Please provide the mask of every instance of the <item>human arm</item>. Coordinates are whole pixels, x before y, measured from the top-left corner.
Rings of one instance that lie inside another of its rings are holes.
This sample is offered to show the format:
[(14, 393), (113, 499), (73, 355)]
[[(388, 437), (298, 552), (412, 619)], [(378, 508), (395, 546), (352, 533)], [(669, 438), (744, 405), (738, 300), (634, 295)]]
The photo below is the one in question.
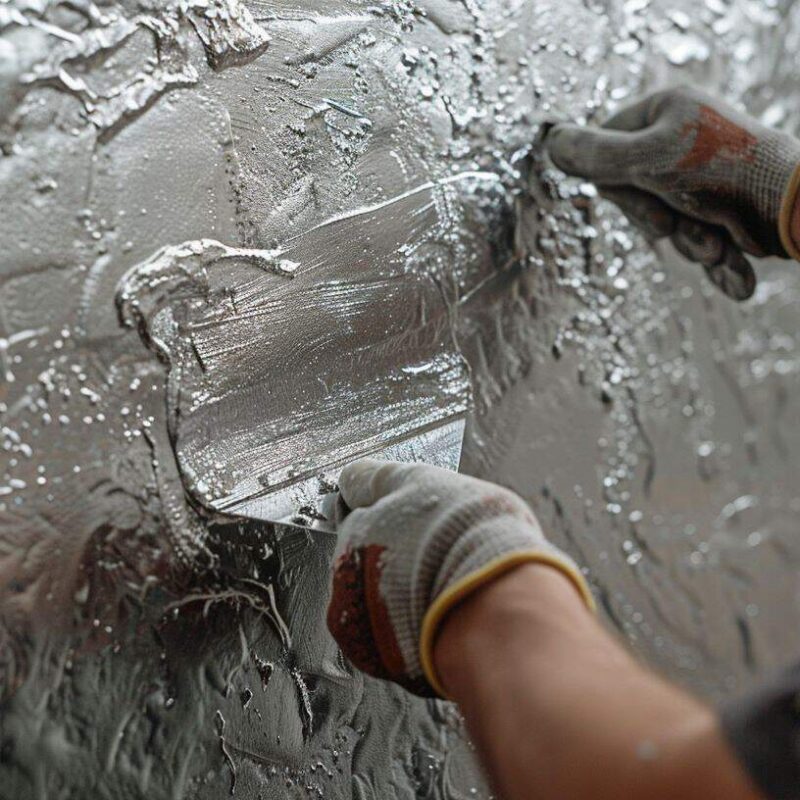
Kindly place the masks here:
[(734, 299), (747, 299), (755, 289), (755, 275), (745, 255), (800, 258), (800, 205), (797, 201), (800, 182), (800, 141), (784, 133), (773, 131), (715, 98), (693, 88), (683, 87), (654, 93), (618, 111), (598, 128), (559, 123), (548, 132), (544, 142), (554, 163), (569, 174), (594, 182), (600, 191), (654, 239), (669, 238), (682, 255), (702, 265), (713, 282)]
[[(521, 499), (501, 487), (430, 467), (363, 461), (344, 469), (340, 481), (342, 496), (352, 510), (340, 527), (327, 624), (345, 654), (361, 670), (427, 696), (446, 696), (458, 701), (494, 782), (505, 800), (536, 797), (586, 797), (584, 780), (593, 782), (590, 797), (724, 797), (732, 799), (756, 797), (723, 741), (711, 711), (637, 664), (596, 622), (587, 586), (571, 559), (546, 540), (534, 516)], [(674, 790), (695, 787), (706, 792), (682, 794)]]
[(558, 572), (542, 565), (522, 565), (485, 587), (454, 610), (442, 626), (435, 648), (435, 665), (448, 695), (457, 702), (499, 795), (506, 800), (537, 798), (614, 798), (704, 800), (717, 796), (729, 800), (751, 800), (759, 796), (725, 741), (715, 714), (707, 707), (636, 662), (587, 610), (569, 583)]

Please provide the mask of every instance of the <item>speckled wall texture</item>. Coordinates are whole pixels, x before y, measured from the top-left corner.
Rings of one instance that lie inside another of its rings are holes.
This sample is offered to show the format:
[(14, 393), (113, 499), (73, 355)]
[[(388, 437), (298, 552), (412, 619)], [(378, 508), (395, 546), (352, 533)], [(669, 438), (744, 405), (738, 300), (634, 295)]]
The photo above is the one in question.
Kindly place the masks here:
[[(210, 508), (249, 478), (291, 470), (296, 443), (323, 427), (333, 449), (351, 446), (335, 415), (321, 421), (314, 409), (322, 396), (362, 397), (358, 407), (380, 417), (374, 378), (395, 368), (396, 426), (408, 425), (406, 402), (431, 419), (469, 409), (462, 469), (505, 483), (530, 500), (549, 532), (585, 566), (605, 615), (642, 657), (711, 699), (733, 692), (800, 651), (798, 612), (800, 417), (798, 330), (800, 273), (795, 266), (759, 263), (759, 287), (749, 303), (734, 305), (667, 246), (653, 247), (589, 186), (562, 177), (531, 147), (543, 120), (593, 120), (656, 84), (692, 81), (742, 104), (768, 124), (799, 130), (800, 9), (789, 0), (272, 0), (118, 0), (0, 0), (0, 797), (5, 800), (272, 798), (487, 798), (455, 707), (415, 698), (352, 671), (326, 632), (323, 615), (332, 536), (212, 514)], [(263, 301), (290, 284), (304, 291), (289, 315)], [(378, 324), (386, 335), (368, 361), (354, 354)], [(267, 446), (280, 407), (285, 450)], [(398, 365), (395, 355), (412, 341), (420, 359)], [(304, 375), (299, 397), (284, 377)]]

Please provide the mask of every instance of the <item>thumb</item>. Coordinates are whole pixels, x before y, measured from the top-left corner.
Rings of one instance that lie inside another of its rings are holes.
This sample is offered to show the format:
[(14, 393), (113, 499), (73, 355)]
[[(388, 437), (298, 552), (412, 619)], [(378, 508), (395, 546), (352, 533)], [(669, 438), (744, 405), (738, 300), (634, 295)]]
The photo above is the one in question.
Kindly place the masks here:
[(648, 164), (648, 155), (653, 149), (652, 135), (647, 131), (630, 132), (600, 128), (588, 128), (569, 123), (556, 125), (545, 138), (545, 145), (554, 164), (568, 174), (581, 177), (593, 182), (610, 186), (635, 184), (634, 175)]
[(339, 478), (339, 487), (342, 499), (350, 509), (363, 508), (371, 505), (400, 486), (407, 473), (410, 465), (396, 462), (390, 462), (369, 458), (365, 458), (347, 465), (342, 471)]

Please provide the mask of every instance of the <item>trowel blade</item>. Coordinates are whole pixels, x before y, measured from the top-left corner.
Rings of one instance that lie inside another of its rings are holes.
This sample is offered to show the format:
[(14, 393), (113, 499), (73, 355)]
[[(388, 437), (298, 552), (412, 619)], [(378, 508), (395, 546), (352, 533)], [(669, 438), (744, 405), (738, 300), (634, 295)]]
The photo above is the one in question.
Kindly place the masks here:
[[(298, 525), (316, 530), (332, 531), (335, 525), (334, 508), (336, 494), (334, 490), (339, 473), (345, 464), (332, 464), (322, 469), (319, 474), (257, 497), (251, 497), (233, 504), (220, 504), (216, 509), (227, 513), (284, 524)], [(463, 417), (414, 435), (374, 452), (362, 455), (383, 460), (415, 463), (419, 462), (457, 471), (460, 462), (465, 426), (465, 421)]]
[(320, 504), (343, 465), (366, 455), (458, 466), (464, 421), (472, 401), (471, 374), (458, 342), (458, 306), (509, 258), (509, 200), (498, 177), (489, 173), (461, 173), (411, 187), (393, 196), (327, 218), (270, 250), (240, 249), (207, 238), (164, 248), (128, 271), (118, 286), (117, 301), (122, 321), (138, 329), (145, 343), (169, 366), (167, 391), (170, 437), (185, 490), (196, 504), (213, 511), (277, 521), (309, 519), (326, 524)]

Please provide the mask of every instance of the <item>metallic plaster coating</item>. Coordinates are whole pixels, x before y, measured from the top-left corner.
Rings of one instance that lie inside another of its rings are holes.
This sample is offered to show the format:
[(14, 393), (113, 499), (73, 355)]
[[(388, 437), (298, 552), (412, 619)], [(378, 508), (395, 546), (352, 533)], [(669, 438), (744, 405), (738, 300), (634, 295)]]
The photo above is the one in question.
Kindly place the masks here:
[[(224, 515), (203, 503), (185, 465), (204, 453), (191, 427), (212, 411), (190, 395), (204, 380), (176, 338), (160, 356), (148, 331), (180, 310), (194, 325), (223, 307), (218, 275), (231, 275), (235, 294), (256, 279), (277, 287), (299, 280), (310, 256), (342, 274), (361, 257), (352, 242), (300, 254), (302, 243), (384, 204), (425, 187), (447, 187), (453, 214), (424, 204), (421, 213), (443, 235), (408, 265), (409, 319), (430, 296), (424, 278), (455, 266), (445, 304), (455, 352), (467, 359), (472, 399), (461, 469), (508, 484), (532, 503), (551, 536), (585, 565), (606, 616), (643, 658), (711, 699), (739, 690), (800, 651), (797, 580), (800, 446), (797, 323), (800, 277), (796, 265), (758, 264), (760, 286), (748, 305), (731, 304), (667, 247), (653, 247), (588, 186), (564, 179), (529, 149), (544, 119), (595, 120), (649, 87), (690, 80), (744, 104), (765, 122), (797, 133), (800, 8), (783, 0), (456, 1), (187, 3), (0, 1), (0, 445), (0, 798), (25, 798), (333, 798), (488, 797), (452, 706), (419, 700), (351, 671), (324, 628), (331, 536)], [(162, 255), (205, 240), (211, 305), (190, 279), (173, 298), (139, 291), (142, 328), (121, 325), (115, 300), (120, 283)], [(197, 414), (176, 418), (175, 364), (190, 371), (180, 406)], [(263, 420), (264, 409), (242, 403), (225, 424)], [(461, 184), (460, 173), (491, 173), (498, 181)], [(294, 279), (277, 273), (282, 258), (299, 265)]]
[(458, 350), (454, 320), (460, 295), (487, 278), (496, 267), (491, 259), (478, 260), (487, 248), (469, 242), (461, 230), (482, 233), (473, 216), (466, 225), (463, 206), (478, 185), (500, 183), (493, 174), (463, 173), (437, 183), (426, 183), (384, 201), (326, 219), (305, 232), (294, 233), (280, 250), (234, 249), (208, 239), (165, 248), (123, 276), (116, 295), (121, 322), (139, 328), (144, 340), (169, 366), (168, 401), (171, 437), (185, 485), (199, 503), (225, 511), (375, 451), (463, 416), (470, 404), (469, 368)]

